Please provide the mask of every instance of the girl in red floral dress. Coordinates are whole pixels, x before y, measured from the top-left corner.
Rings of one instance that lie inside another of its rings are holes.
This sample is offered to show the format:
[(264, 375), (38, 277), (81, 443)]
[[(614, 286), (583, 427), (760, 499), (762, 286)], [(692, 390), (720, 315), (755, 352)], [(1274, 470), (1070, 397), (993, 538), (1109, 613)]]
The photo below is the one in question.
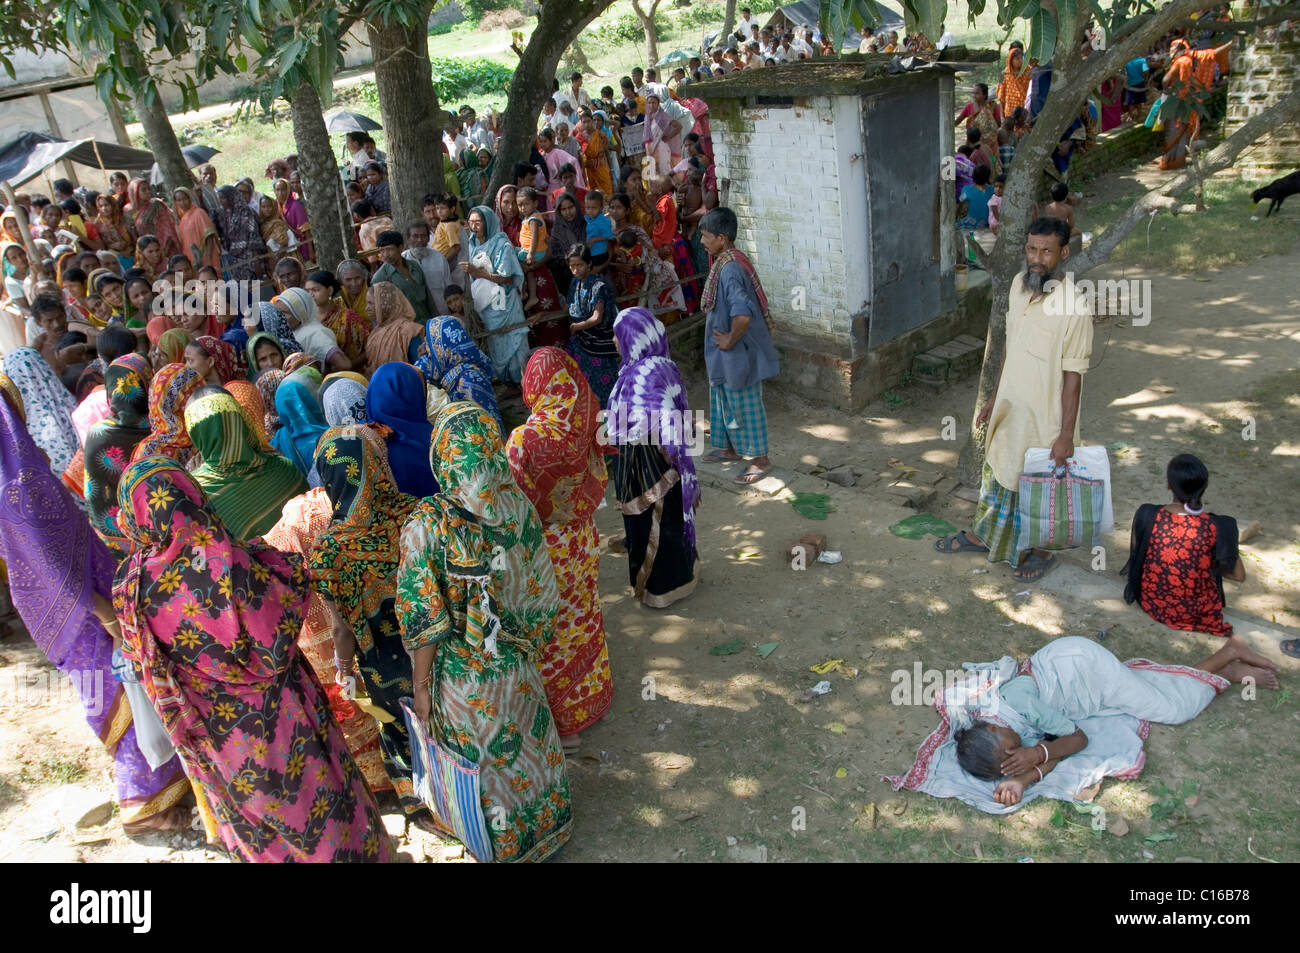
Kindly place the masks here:
[[(1192, 454), (1179, 454), (1167, 466), (1167, 484), (1174, 501), (1166, 505), (1145, 504), (1138, 508), (1132, 527), (1130, 560), (1123, 571), (1128, 577), (1125, 593), (1126, 602), (1137, 602), (1150, 617), (1172, 628), (1215, 634), (1241, 641), (1223, 615), (1225, 600), (1222, 582), (1224, 577), (1240, 582), (1247, 576), (1238, 552), (1238, 528), (1235, 518), (1208, 513), (1201, 500), (1210, 478), (1205, 464)], [(1248, 663), (1275, 671), (1277, 666), (1252, 652)]]

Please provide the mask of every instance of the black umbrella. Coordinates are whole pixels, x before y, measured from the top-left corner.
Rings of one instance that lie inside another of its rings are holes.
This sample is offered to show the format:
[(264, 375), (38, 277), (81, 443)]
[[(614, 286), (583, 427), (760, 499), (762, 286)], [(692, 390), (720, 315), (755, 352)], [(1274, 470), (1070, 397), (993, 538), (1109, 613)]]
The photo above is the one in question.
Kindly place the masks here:
[[(186, 162), (188, 168), (193, 168), (209, 161), (215, 155), (221, 150), (205, 145), (191, 145), (182, 148), (181, 153)], [(163, 181), (163, 176), (159, 165), (155, 163), (152, 168), (150, 178), (151, 184), (156, 185)]]
[(347, 111), (340, 111), (327, 120), (327, 131), (331, 133), (368, 132), (382, 129), (381, 125), (368, 117), (358, 113)]

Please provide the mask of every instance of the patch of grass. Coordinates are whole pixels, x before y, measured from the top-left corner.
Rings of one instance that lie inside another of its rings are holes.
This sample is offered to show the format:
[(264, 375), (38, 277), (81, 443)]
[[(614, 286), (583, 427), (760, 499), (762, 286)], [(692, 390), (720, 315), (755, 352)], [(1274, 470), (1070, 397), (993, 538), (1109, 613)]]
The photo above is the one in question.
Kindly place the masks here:
[(86, 776), (86, 769), (79, 759), (65, 759), (46, 755), (36, 764), (25, 764), (17, 776), (18, 783), (35, 785), (64, 784), (74, 783)]
[(882, 394), (887, 410), (893, 410), (908, 404), (908, 399), (904, 396), (891, 390), (887, 390)]
[[(1240, 263), (1264, 256), (1286, 254), (1295, 247), (1297, 238), (1295, 215), (1274, 215), (1264, 220), (1262, 213), (1266, 206), (1251, 206), (1250, 193), (1257, 183), (1228, 179), (1210, 179), (1205, 185), (1206, 211), (1173, 215), (1161, 210), (1153, 219), (1138, 225), (1115, 249), (1110, 260), (1131, 267), (1192, 272)], [(1081, 211), (1088, 230), (1102, 232), (1133, 205), (1133, 195), (1107, 202), (1082, 206)], [(1190, 193), (1182, 199), (1191, 202)]]

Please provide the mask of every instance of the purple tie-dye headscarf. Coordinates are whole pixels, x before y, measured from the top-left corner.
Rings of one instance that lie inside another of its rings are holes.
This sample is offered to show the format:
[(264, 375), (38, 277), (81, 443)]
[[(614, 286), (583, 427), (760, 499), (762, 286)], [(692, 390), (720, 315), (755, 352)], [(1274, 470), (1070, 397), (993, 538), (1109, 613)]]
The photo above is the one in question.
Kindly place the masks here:
[[(608, 403), (606, 425), (610, 442), (616, 445), (642, 442), (649, 436), (654, 444), (665, 452), (681, 477), (686, 538), (693, 551), (696, 547), (695, 509), (699, 496), (699, 484), (691, 452), (693, 416), (689, 410), (686, 389), (677, 366), (671, 359), (664, 326), (647, 308), (636, 307), (623, 310), (617, 315), (613, 330), (623, 361)], [(654, 434), (649, 428), (657, 424)]]

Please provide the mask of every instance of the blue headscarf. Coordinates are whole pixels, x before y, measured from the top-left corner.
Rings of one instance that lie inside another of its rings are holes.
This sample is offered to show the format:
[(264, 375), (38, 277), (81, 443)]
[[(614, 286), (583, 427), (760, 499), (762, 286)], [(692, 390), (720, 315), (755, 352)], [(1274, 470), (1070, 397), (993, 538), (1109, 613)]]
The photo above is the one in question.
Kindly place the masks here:
[(317, 442), (328, 427), (320, 404), (306, 385), (290, 376), (281, 383), (275, 394), (275, 407), (282, 424), (272, 437), (272, 445), (295, 465), (313, 487), (321, 485), (314, 467), (314, 461)]
[(387, 442), (389, 462), (400, 491), (424, 499), (438, 492), (438, 485), (431, 468), (430, 455), (433, 427), (427, 420), (425, 386), (421, 374), (411, 365), (399, 362), (390, 362), (380, 366), (372, 377), (366, 392), (366, 411), (371, 421), (386, 426), (393, 431)]
[(477, 404), (495, 417), (502, 433), (506, 433), (492, 386), (493, 367), (490, 359), (474, 342), (455, 316), (439, 316), (428, 321), (425, 328), (424, 347), (426, 353), (417, 358), (415, 365), (424, 375), (425, 380), (446, 391), (452, 401), (470, 401)]

